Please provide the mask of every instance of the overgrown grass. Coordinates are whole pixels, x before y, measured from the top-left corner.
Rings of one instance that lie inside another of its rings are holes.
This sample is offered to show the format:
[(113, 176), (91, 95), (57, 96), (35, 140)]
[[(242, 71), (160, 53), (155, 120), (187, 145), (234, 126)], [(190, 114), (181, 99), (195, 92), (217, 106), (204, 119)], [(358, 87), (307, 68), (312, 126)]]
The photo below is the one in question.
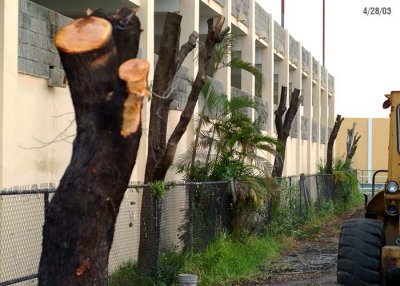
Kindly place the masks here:
[(252, 276), (258, 273), (262, 265), (268, 264), (271, 260), (279, 255), (281, 244), (277, 239), (268, 235), (260, 237), (252, 236), (248, 236), (241, 239), (230, 237), (222, 234), (215, 242), (208, 247), (204, 253), (195, 254), (188, 258), (183, 269), (185, 272), (197, 274), (201, 285), (230, 285), (231, 282)]
[(138, 271), (136, 263), (127, 263), (123, 265), (116, 271), (110, 275), (110, 286), (128, 286), (139, 285), (143, 286), (164, 285), (179, 285), (177, 279), (178, 273), (194, 273), (198, 275), (199, 285), (230, 285), (231, 282), (252, 276), (258, 273), (261, 267), (266, 265), (274, 258), (278, 257), (281, 246), (281, 242), (273, 237), (269, 236), (255, 237), (257, 236), (235, 237), (229, 236), (225, 234), (221, 234), (215, 241), (208, 246), (204, 252), (179, 254), (174, 251), (169, 251), (161, 255), (158, 282), (153, 279), (140, 275)]

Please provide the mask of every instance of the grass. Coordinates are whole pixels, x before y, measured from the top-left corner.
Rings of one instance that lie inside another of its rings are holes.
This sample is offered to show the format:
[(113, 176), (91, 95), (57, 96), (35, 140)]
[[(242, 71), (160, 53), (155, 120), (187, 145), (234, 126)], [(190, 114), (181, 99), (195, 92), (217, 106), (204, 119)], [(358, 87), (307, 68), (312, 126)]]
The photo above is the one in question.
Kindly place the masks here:
[[(222, 234), (213, 242), (208, 246), (204, 252), (191, 254), (179, 254), (173, 251), (165, 252), (160, 258), (160, 267), (158, 285), (178, 285), (177, 278), (178, 273), (195, 273), (198, 277), (199, 285), (228, 285), (232, 282), (255, 275), (260, 271), (260, 267), (266, 266), (271, 260), (278, 257), (282, 246), (280, 241), (272, 237), (266, 236), (262, 237), (248, 236), (249, 237), (235, 238)], [(129, 262), (123, 265), (116, 271), (110, 275), (110, 286), (130, 286), (137, 285), (148, 286), (157, 285), (153, 279), (139, 275), (136, 263)]]
[(196, 273), (201, 283), (198, 285), (230, 285), (231, 282), (252, 276), (258, 273), (261, 267), (269, 263), (273, 259), (279, 256), (281, 244), (277, 239), (269, 236), (257, 237), (253, 236), (249, 236), (244, 239), (240, 239), (227, 236), (221, 235), (215, 242), (208, 247), (204, 253), (191, 255), (185, 263), (183, 271), (190, 273)]

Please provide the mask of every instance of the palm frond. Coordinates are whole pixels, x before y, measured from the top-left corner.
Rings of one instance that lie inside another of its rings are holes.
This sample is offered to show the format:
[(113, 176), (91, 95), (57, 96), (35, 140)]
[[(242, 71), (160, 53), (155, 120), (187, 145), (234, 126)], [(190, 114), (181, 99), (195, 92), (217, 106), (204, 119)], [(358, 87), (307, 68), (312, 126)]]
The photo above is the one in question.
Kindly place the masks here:
[(226, 64), (229, 60), (231, 53), (232, 48), (235, 44), (236, 40), (236, 36), (232, 33), (228, 33), (225, 37), (221, 43), (216, 44), (214, 48), (213, 55), (214, 69), (217, 70), (222, 67), (224, 67), (228, 64)]
[(231, 60), (227, 63), (226, 62), (226, 66), (228, 66), (232, 68), (236, 68), (247, 71), (248, 72), (257, 78), (257, 80), (260, 80), (262, 86), (263, 79), (263, 75), (260, 71), (260, 70), (255, 67), (254, 65), (239, 58), (235, 56), (232, 56)]

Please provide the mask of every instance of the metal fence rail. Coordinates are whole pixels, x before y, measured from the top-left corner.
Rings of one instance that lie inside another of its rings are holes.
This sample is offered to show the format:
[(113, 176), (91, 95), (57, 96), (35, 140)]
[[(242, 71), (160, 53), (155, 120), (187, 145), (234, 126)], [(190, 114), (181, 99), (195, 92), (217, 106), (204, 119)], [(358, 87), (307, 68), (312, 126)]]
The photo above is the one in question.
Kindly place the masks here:
[[(233, 204), (235, 195), (235, 182), (203, 182), (201, 183), (177, 183), (172, 185), (159, 202), (160, 217), (156, 215), (155, 219), (159, 218), (160, 243), (157, 251), (160, 255), (170, 250), (176, 251), (189, 250), (201, 251), (223, 230), (231, 229)], [(56, 188), (47, 186), (40, 188), (16, 188), (0, 191), (0, 286), (11, 285), (36, 285), (37, 271), (41, 252), (42, 232), (42, 226), (44, 222), (44, 214)], [(113, 243), (109, 259), (109, 273), (112, 273), (122, 265), (137, 260), (139, 246), (141, 195), (147, 185), (141, 184), (132, 184), (128, 187), (121, 205), (116, 225)], [(315, 175), (313, 176), (299, 176), (283, 178), (278, 181), (281, 191), (281, 203), (291, 208), (299, 215), (304, 215), (313, 203), (317, 211), (324, 200), (333, 198), (333, 187), (331, 175)], [(266, 207), (257, 212), (249, 213), (251, 222), (256, 224), (256, 228), (264, 226), (272, 219), (270, 210)]]

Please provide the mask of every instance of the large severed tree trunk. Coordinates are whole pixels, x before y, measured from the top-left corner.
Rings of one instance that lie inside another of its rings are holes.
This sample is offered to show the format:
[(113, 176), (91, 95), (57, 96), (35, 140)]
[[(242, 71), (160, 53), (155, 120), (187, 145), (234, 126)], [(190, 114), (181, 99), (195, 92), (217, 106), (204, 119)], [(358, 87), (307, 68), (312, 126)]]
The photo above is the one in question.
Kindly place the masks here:
[(333, 164), (333, 151), (334, 143), (336, 139), (342, 123), (344, 119), (340, 116), (342, 115), (337, 115), (334, 126), (329, 137), (327, 149), (327, 159), (325, 171), (328, 174), (332, 174)]
[(275, 113), (275, 122), (277, 133), (277, 138), (281, 145), (277, 151), (277, 155), (275, 157), (273, 169), (272, 174), (273, 177), (281, 177), (282, 175), (284, 164), (285, 152), (287, 140), (289, 136), (292, 123), (295, 117), (302, 100), (299, 89), (294, 89), (291, 100), (289, 105), (289, 109), (286, 108), (286, 99), (287, 89), (286, 87), (282, 87), (279, 105)]
[[(145, 182), (163, 181), (169, 168), (173, 162), (178, 144), (186, 129), (191, 119), (202, 87), (207, 77), (206, 71), (211, 60), (213, 51), (216, 44), (221, 42), (228, 32), (229, 28), (222, 29), (225, 17), (220, 16), (217, 20), (215, 26), (212, 18), (208, 19), (208, 34), (204, 46), (200, 47), (199, 58), (199, 69), (190, 91), (187, 102), (179, 121), (172, 134), (167, 141), (167, 127), (169, 108), (171, 101), (171, 86), (177, 71), (190, 51), (195, 48), (198, 34), (193, 32), (186, 43), (179, 50), (180, 25), (182, 17), (179, 13), (168, 13), (165, 21), (158, 62), (155, 71), (153, 89), (154, 94), (151, 105), (148, 150), (148, 154), (145, 173)], [(157, 207), (158, 202), (146, 188), (142, 198), (140, 241), (138, 263), (141, 272), (151, 276), (156, 275), (158, 257), (160, 225), (160, 213)]]
[(140, 32), (140, 21), (130, 10), (122, 9), (113, 18), (105, 15), (99, 9), (90, 16), (72, 22), (57, 33), (55, 41), (68, 80), (76, 118), (77, 134), (73, 146), (72, 158), (49, 205), (46, 215), (43, 231), (43, 247), (39, 269), (39, 285), (108, 285), (108, 258), (113, 239), (116, 218), (135, 163), (141, 132), (140, 114), (143, 96), (146, 95), (147, 75), (149, 66), (147, 62), (140, 60), (129, 60), (137, 56)]

